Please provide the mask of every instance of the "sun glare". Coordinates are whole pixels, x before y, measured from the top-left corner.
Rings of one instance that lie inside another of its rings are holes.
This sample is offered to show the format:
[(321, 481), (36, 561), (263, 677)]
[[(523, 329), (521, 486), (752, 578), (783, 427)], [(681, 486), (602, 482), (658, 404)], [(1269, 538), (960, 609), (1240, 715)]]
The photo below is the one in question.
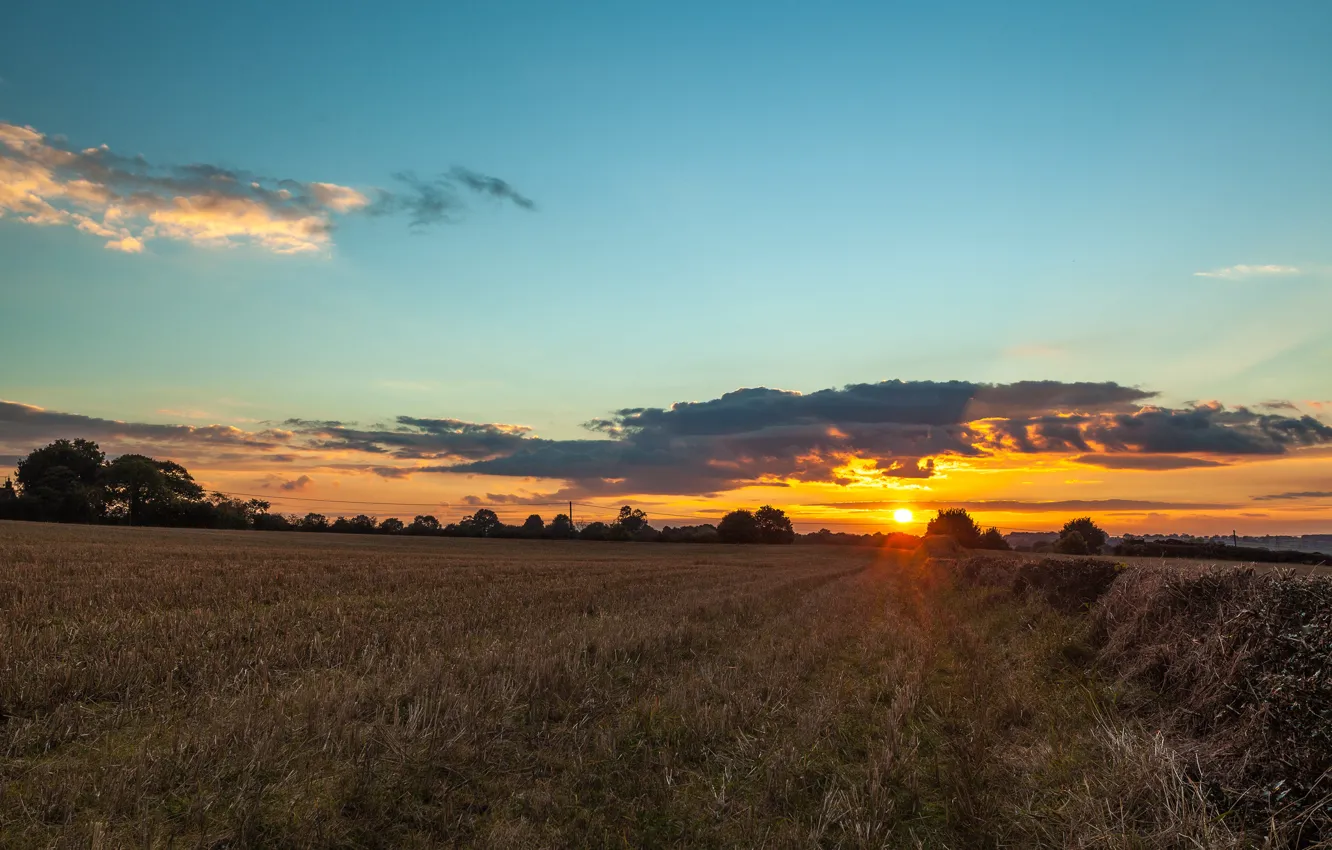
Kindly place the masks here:
[(893, 517), (896, 522), (903, 524), (911, 522), (912, 518), (912, 513), (909, 509), (903, 508), (894, 510)]

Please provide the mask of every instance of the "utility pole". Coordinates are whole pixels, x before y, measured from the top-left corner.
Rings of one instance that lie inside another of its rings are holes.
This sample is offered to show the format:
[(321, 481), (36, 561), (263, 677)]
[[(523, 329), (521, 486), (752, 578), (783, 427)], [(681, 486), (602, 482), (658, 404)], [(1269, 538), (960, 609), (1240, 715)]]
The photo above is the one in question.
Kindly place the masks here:
[(569, 515), (570, 527), (575, 529), (573, 514), (572, 502), (571, 499), (568, 503)]
[(1232, 529), (1232, 539), (1234, 547), (1238, 549), (1237, 535), (1236, 530)]

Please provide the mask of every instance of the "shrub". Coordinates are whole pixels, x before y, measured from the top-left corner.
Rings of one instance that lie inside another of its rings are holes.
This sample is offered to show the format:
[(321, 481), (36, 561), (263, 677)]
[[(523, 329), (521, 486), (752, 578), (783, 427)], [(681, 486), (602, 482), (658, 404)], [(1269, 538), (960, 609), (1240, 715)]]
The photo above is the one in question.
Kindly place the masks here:
[(1062, 554), (1077, 555), (1085, 555), (1090, 554), (1088, 543), (1079, 531), (1069, 531), (1062, 534), (1054, 547), (1055, 551)]
[(928, 522), (926, 531), (926, 535), (946, 535), (961, 545), (968, 548), (980, 548), (982, 534), (980, 527), (965, 509), (959, 508), (939, 509), (937, 515)]
[(1081, 535), (1086, 552), (1069, 553), (1074, 554), (1099, 554), (1109, 538), (1107, 533), (1096, 525), (1090, 517), (1082, 517), (1067, 522), (1063, 527), (1060, 533), (1060, 540), (1073, 534)]
[(747, 510), (737, 510), (729, 513), (722, 519), (717, 528), (718, 535), (721, 542), (738, 544), (759, 542), (761, 538), (761, 530), (756, 517), (753, 513)]

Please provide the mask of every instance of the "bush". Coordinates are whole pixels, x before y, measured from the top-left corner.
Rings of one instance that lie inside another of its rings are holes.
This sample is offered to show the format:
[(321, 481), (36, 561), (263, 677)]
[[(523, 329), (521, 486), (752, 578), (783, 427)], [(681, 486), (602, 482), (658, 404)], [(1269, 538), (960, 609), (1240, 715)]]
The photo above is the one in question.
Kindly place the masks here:
[(1093, 612), (1093, 626), (1104, 647), (1099, 658), (1125, 682), (1139, 685), (1151, 699), (1141, 707), (1177, 735), (1193, 739), (1206, 779), (1252, 823), (1262, 824), (1277, 815), (1286, 823), (1301, 823), (1302, 834), (1289, 846), (1313, 846), (1332, 837), (1332, 811), (1326, 807), (1332, 784), (1332, 677), (1325, 673), (1332, 652), (1332, 578), (1301, 578), (1285, 573), (1258, 574), (1248, 569), (1203, 570), (1183, 567), (1140, 567), (1127, 570)]
[(1057, 553), (1073, 555), (1085, 555), (1090, 554), (1088, 543), (1079, 531), (1068, 531), (1063, 533), (1053, 548)]
[(926, 530), (927, 535), (944, 535), (950, 537), (965, 548), (980, 548), (982, 535), (980, 527), (965, 509), (959, 508), (939, 509), (937, 515), (928, 522)]
[(989, 550), (1002, 551), (1009, 551), (1011, 548), (1009, 544), (1005, 539), (997, 527), (991, 527), (982, 535), (977, 548)]
[(761, 539), (761, 530), (757, 519), (753, 513), (747, 510), (737, 510), (729, 513), (722, 519), (717, 528), (718, 535), (721, 542), (736, 544), (758, 543)]
[[(1107, 533), (1096, 525), (1090, 517), (1082, 517), (1067, 522), (1063, 527), (1060, 533), (1061, 542), (1065, 537), (1075, 534), (1079, 535), (1082, 539), (1086, 552), (1070, 552), (1070, 554), (1099, 554), (1109, 538)], [(1056, 551), (1065, 551), (1060, 548)]]

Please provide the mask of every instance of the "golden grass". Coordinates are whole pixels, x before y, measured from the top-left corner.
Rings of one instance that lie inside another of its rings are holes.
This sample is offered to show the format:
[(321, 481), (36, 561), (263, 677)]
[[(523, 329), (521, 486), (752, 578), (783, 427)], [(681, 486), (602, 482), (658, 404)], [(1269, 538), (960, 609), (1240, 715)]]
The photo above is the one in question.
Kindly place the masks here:
[(1082, 625), (1073, 618), (982, 589), (955, 588), (931, 564), (913, 564), (898, 552), (836, 547), (709, 547), (151, 530), (0, 523), (0, 846), (640, 847), (644, 846), (831, 847), (1189, 847), (1244, 846), (1204, 805), (1164, 742), (1116, 716), (1112, 696), (1080, 667)]

